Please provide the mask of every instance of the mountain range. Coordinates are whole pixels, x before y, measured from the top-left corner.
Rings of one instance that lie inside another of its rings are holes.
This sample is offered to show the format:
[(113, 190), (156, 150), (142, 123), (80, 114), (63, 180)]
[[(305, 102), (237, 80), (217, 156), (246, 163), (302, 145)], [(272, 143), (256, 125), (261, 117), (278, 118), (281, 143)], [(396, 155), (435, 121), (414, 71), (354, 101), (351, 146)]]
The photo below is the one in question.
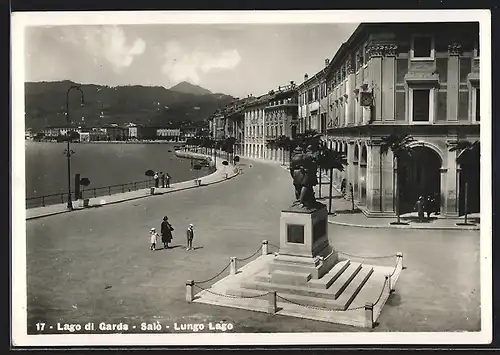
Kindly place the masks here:
[(205, 88), (185, 82), (180, 83), (169, 89), (157, 86), (153, 87), (143, 86), (120, 86), (114, 87), (91, 84), (78, 84), (68, 80), (53, 82), (25, 82), (25, 126), (35, 131), (51, 126), (66, 126), (66, 92), (73, 85), (80, 85), (84, 98), (84, 105), (81, 107), (81, 94), (76, 90), (70, 90), (69, 95), (69, 115), (71, 123), (88, 127), (115, 123), (121, 125), (130, 122), (138, 124), (172, 127), (177, 127), (191, 123), (196, 124), (206, 119), (216, 110), (223, 107), (235, 98), (229, 95), (211, 92)]

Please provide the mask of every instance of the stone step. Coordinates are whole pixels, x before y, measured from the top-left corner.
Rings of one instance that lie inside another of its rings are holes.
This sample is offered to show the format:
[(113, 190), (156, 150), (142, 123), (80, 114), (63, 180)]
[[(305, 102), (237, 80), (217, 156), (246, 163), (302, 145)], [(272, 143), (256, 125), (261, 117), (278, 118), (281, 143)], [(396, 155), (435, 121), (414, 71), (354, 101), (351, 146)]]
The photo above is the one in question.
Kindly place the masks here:
[(348, 286), (350, 282), (354, 279), (357, 274), (362, 268), (362, 264), (354, 262), (351, 262), (345, 270), (332, 284), (328, 289), (329, 292), (333, 294), (335, 299), (337, 299)]
[(347, 308), (351, 304), (370, 277), (373, 273), (373, 267), (369, 266), (363, 266), (361, 269), (352, 280), (342, 293), (337, 299), (338, 302), (343, 305)]
[(308, 282), (311, 278), (311, 273), (304, 273), (296, 272), (281, 270), (277, 270), (271, 273), (271, 282), (273, 283), (287, 285), (306, 286)]
[(328, 289), (332, 283), (336, 281), (339, 276), (349, 267), (350, 260), (346, 260), (337, 263), (329, 272), (319, 279), (310, 280), (309, 284), (311, 288)]
[[(340, 311), (345, 309), (343, 305), (337, 301), (332, 298), (322, 298), (312, 297), (282, 292), (277, 291), (277, 295), (282, 297), (287, 300), (292, 302), (288, 302), (277, 296), (277, 303), (289, 303), (301, 305), (305, 308), (310, 307), (314, 307), (334, 309)], [(269, 299), (266, 296), (256, 297), (266, 292), (267, 291), (249, 289), (243, 288), (235, 287), (227, 290), (226, 294), (237, 297), (245, 298), (246, 297), (250, 297), (266, 301)]]
[(254, 275), (254, 279), (257, 281), (262, 282), (270, 282), (271, 278), (271, 276), (268, 270), (264, 270)]

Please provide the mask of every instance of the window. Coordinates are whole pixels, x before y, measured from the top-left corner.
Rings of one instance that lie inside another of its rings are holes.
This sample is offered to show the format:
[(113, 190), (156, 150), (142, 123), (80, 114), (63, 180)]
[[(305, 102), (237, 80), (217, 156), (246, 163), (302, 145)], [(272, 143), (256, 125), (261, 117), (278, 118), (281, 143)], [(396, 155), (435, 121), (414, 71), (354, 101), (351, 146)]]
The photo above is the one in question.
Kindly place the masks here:
[(430, 103), (431, 89), (413, 89), (412, 113), (412, 122), (429, 122), (430, 118)]
[(475, 91), (475, 96), (476, 94), (475, 100), (476, 98), (475, 107), (475, 119), (478, 123), (480, 120), (480, 88), (476, 88)]
[(412, 49), (412, 58), (417, 59), (419, 58), (424, 59), (434, 59), (434, 42), (432, 36), (416, 36), (413, 38)]

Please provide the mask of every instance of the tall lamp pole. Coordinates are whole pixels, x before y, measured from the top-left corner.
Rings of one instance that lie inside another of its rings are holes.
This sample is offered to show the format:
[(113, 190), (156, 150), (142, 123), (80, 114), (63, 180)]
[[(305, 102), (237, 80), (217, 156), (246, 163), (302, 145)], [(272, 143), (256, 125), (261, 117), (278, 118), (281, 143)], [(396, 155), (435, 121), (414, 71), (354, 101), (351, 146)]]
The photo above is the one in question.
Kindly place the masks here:
[(70, 127), (71, 125), (69, 115), (69, 95), (70, 91), (74, 89), (80, 92), (81, 96), (81, 106), (85, 105), (84, 104), (84, 95), (82, 90), (80, 86), (76, 85), (72, 85), (67, 91), (66, 98), (66, 118), (68, 127), (67, 136), (67, 147), (66, 151), (67, 165), (67, 169), (68, 177), (67, 175), (68, 183), (68, 197), (67, 206), (69, 210), (73, 210), (73, 207), (71, 193), (71, 156), (73, 152), (70, 149), (70, 142), (71, 138), (70, 133)]

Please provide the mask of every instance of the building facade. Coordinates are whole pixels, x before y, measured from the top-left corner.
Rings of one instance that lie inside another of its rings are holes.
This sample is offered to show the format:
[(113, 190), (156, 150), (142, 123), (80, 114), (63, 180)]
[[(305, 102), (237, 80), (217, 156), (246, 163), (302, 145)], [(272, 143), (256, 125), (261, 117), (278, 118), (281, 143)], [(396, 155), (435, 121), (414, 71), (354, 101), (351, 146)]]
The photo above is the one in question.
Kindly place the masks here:
[(265, 159), (267, 158), (265, 153), (266, 147), (266, 139), (264, 131), (265, 121), (265, 110), (268, 104), (269, 96), (270, 95), (267, 94), (255, 97), (247, 102), (243, 111), (244, 121), (244, 155), (251, 158)]
[[(326, 68), (328, 145), (346, 153), (349, 165), (343, 173), (335, 172), (335, 181), (338, 186), (344, 180), (353, 185), (354, 197), (359, 207), (368, 215), (394, 215), (396, 207), (396, 184), (400, 185), (401, 213), (411, 212), (418, 197), (431, 194), (437, 196), (441, 215), (447, 217), (457, 217), (463, 213), (465, 197), (465, 174), (467, 174), (469, 212), (479, 212), (479, 158), (469, 166), (462, 166), (456, 161), (461, 152), (450, 151), (449, 143), (466, 140), (472, 142), (479, 140), (480, 110), (479, 65), (479, 24), (467, 23), (422, 23), (396, 24), (361, 24), (341, 47)], [(393, 133), (410, 135), (416, 140), (412, 145), (412, 156), (401, 161), (401, 166), (397, 167), (392, 152), (381, 154), (381, 140)], [(301, 119), (309, 116), (300, 113)]]
[[(308, 74), (304, 74), (304, 82), (298, 86), (298, 132), (302, 133), (313, 130), (319, 133), (326, 133), (327, 127), (328, 101), (327, 92), (326, 75), (325, 77), (326, 68), (309, 78)], [(327, 58), (324, 63), (326, 67), (330, 64)]]
[(269, 92), (266, 106), (264, 110), (264, 138), (266, 142), (265, 151), (265, 159), (280, 161), (286, 162), (290, 159), (283, 148), (275, 147), (266, 144), (282, 137), (294, 138), (297, 132), (298, 118), (298, 93), (296, 84), (290, 81), (290, 84), (285, 86), (279, 86), (278, 90)]
[(156, 136), (160, 139), (164, 139), (178, 142), (181, 134), (180, 129), (164, 128), (157, 128), (156, 131)]

